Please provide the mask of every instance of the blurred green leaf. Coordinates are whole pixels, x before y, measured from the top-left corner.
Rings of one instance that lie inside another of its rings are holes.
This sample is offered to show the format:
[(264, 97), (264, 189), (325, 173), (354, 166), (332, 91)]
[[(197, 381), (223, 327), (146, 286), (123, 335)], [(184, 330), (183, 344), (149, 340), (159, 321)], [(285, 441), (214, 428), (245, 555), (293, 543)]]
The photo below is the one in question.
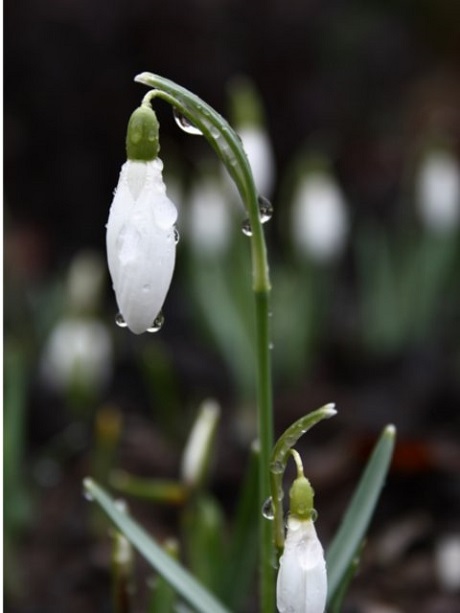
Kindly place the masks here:
[(172, 504), (176, 505), (184, 503), (188, 495), (188, 491), (185, 485), (180, 482), (171, 480), (145, 478), (135, 476), (123, 470), (113, 470), (110, 476), (110, 485), (124, 495), (131, 496), (164, 504)]
[[(151, 595), (149, 601), (149, 613), (173, 613), (176, 609), (177, 600), (176, 591), (163, 577), (159, 576), (152, 579)], [(174, 560), (178, 560), (179, 556), (179, 546), (176, 540), (171, 539), (164, 543), (164, 548), (167, 554), (171, 556)]]
[(97, 502), (126, 537), (143, 556), (176, 590), (182, 597), (186, 601), (201, 613), (228, 613), (227, 609), (184, 568), (170, 557), (148, 534), (148, 533), (133, 520), (120, 511), (111, 497), (91, 479), (87, 477), (84, 481), (85, 492), (87, 496)]
[(341, 523), (340, 527), (328, 549), (326, 558), (328, 575), (328, 602), (331, 602), (353, 563), (357, 552), (367, 530), (381, 491), (383, 487), (390, 464), (393, 452), (396, 432), (394, 426), (389, 425), (383, 431), (374, 449)]
[(225, 603), (233, 610), (237, 611), (241, 610), (242, 604), (247, 596), (254, 577), (257, 563), (260, 510), (258, 496), (258, 458), (260, 451), (257, 445), (252, 445), (246, 476), (241, 488), (229, 551), (228, 562), (225, 568), (225, 575), (223, 579), (223, 591)]
[(183, 519), (185, 547), (188, 565), (196, 578), (215, 593), (219, 593), (222, 580), (224, 564), (227, 557), (227, 553), (223, 536), (225, 532), (223, 514), (217, 502), (209, 496), (198, 495), (190, 502), (185, 511)]

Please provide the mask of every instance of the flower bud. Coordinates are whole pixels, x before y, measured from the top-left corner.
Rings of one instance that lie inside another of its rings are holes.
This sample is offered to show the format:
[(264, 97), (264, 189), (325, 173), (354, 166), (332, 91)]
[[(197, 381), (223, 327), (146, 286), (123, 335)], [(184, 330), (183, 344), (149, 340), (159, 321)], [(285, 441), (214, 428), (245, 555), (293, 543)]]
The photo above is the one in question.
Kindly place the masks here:
[(143, 104), (132, 113), (129, 121), (126, 138), (126, 149), (128, 159), (133, 160), (149, 161), (155, 159), (158, 155), (160, 147), (159, 142), (159, 123), (155, 113), (149, 104)]
[(316, 515), (313, 505), (314, 492), (308, 480), (304, 477), (301, 459), (297, 452), (291, 448), (291, 453), (296, 461), (298, 476), (294, 481), (290, 491), (290, 514), (287, 521), (287, 531), (283, 555), (281, 557), (277, 580), (277, 606), (280, 613), (324, 613), (327, 595), (327, 576), (323, 549), (317, 535), (313, 521)]
[(163, 162), (156, 156), (159, 149), (158, 138), (158, 123), (154, 112), (147, 105), (143, 105), (132, 114), (128, 125), (127, 142), (128, 161), (123, 165), (109, 215), (106, 238), (108, 264), (119, 309), (124, 322), (131, 331), (138, 334), (154, 328), (153, 323), (159, 315), (171, 281), (175, 262), (175, 224), (177, 217), (177, 209), (167, 196), (162, 176)]

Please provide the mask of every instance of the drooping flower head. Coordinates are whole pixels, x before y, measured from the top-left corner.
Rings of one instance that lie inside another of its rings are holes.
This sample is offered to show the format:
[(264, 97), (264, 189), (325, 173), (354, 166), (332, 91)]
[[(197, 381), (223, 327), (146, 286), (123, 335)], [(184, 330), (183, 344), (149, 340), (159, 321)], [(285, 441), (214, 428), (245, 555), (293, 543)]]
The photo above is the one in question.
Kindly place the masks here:
[(281, 557), (277, 580), (277, 606), (280, 613), (324, 613), (327, 594), (327, 580), (325, 560), (322, 546), (318, 538), (314, 524), (315, 512), (313, 506), (313, 490), (308, 480), (304, 477), (301, 465), (300, 458), (296, 458), (299, 473), (290, 490), (290, 514), (287, 521), (287, 531), (283, 555)]
[(108, 264), (120, 313), (117, 323), (127, 326), (135, 335), (147, 331), (155, 331), (161, 326), (161, 309), (171, 282), (175, 262), (176, 240), (175, 224), (178, 210), (166, 195), (166, 189), (162, 176), (163, 163), (158, 156), (159, 147), (157, 118), (149, 103), (145, 101), (132, 115), (129, 122), (126, 141), (127, 161), (122, 167), (118, 184), (110, 210), (106, 238)]

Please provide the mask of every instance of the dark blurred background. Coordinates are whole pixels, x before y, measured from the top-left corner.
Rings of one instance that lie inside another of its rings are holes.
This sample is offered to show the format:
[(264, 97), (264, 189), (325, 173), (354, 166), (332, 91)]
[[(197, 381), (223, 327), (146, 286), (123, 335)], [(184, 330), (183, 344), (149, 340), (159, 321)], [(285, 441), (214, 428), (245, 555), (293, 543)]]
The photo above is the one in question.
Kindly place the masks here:
[[(276, 213), (267, 228), (275, 278), (290, 280), (273, 286), (274, 318), (289, 319), (302, 273), (318, 301), (304, 307), (321, 316), (310, 321), (295, 373), (280, 364), (274, 375), (277, 432), (304, 413), (334, 399), (342, 411), (328, 434), (328, 424), (305, 447), (322, 507), (323, 532), (329, 539), (375, 438), (385, 423), (394, 422), (400, 433), (395, 462), (370, 541), (366, 566), (347, 600), (347, 611), (453, 613), (460, 609), (458, 572), (446, 580), (443, 555), (454, 555), (448, 565), (460, 568), (460, 417), (459, 214), (454, 213), (448, 230), (426, 227), (417, 216), (417, 173), (425, 152), (442, 149), (458, 172), (460, 152), (460, 3), (449, 0), (249, 0), (189, 0), (165, 2), (138, 0), (39, 0), (28, 4), (11, 0), (5, 2), (4, 85), (5, 316), (7, 477), (6, 521), (8, 609), (22, 613), (110, 611), (106, 554), (88, 537), (80, 479), (92, 469), (107, 405), (124, 424), (115, 464), (148, 475), (172, 476), (197, 404), (208, 395), (216, 396), (224, 408), (225, 444), (217, 456), (213, 492), (230, 514), (230, 497), (242, 472), (251, 423), (243, 408), (250, 400), (229, 359), (192, 297), (196, 288), (179, 242), (178, 267), (165, 311), (167, 323), (160, 337), (130, 337), (112, 323), (116, 306), (105, 271), (100, 273), (97, 307), (72, 306), (67, 293), (72, 262), (89, 252), (89, 271), (98, 271), (105, 249), (105, 224), (121, 164), (125, 161), (124, 142), (127, 120), (146, 90), (132, 79), (140, 72), (151, 70), (192, 90), (226, 116), (230, 116), (229, 84), (238, 74), (247, 76), (259, 93), (274, 154), (276, 178), (271, 197)], [(328, 159), (328, 171), (346, 203), (349, 234), (346, 247), (333, 265), (297, 262), (286, 227), (290, 209), (286, 187), (295, 158), (304, 150)], [(103, 325), (100, 347), (107, 342), (105, 371), (87, 388), (49, 382), (43, 365), (54, 327), (62, 320), (82, 317)], [(166, 104), (158, 102), (163, 159), (185, 199), (209, 154), (206, 144), (179, 131)], [(153, 531), (162, 536), (172, 528), (162, 511), (157, 514), (143, 508)], [(274, 349), (288, 353), (297, 331), (280, 327)], [(294, 321), (307, 321), (301, 307)]]

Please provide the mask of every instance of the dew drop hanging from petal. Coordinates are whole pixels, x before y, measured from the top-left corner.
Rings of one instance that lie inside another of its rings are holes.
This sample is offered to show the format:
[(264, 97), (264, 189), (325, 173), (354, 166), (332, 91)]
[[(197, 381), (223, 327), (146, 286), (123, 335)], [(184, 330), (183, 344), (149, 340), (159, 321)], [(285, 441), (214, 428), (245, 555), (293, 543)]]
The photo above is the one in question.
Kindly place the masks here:
[(122, 314), (119, 311), (115, 317), (115, 322), (118, 327), (122, 328), (126, 328), (127, 326), (127, 324)]
[(176, 245), (179, 243), (180, 239), (180, 234), (178, 229), (174, 225), (174, 241)]
[(155, 319), (152, 324), (146, 331), (149, 333), (155, 333), (159, 331), (162, 327), (164, 323), (164, 316), (162, 312), (160, 310), (160, 312)]
[(174, 108), (173, 113), (174, 119), (177, 125), (185, 132), (189, 134), (196, 135), (202, 135), (202, 132), (182, 114)]

